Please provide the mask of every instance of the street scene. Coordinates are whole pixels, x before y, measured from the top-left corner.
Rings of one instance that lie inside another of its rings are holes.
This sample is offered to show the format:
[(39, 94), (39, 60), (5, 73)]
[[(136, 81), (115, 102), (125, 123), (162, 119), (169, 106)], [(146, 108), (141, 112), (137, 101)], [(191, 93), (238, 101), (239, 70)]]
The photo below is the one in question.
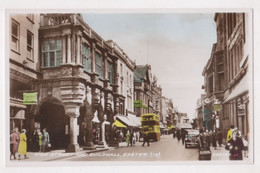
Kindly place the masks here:
[(198, 161), (205, 162), (238, 161), (251, 164), (253, 156), (252, 100), (251, 96), (252, 82), (252, 32), (250, 26), (252, 16), (246, 12), (227, 12), (213, 13), (114, 13), (43, 13), (9, 14), (9, 81), (10, 85), (8, 127), (7, 132), (10, 148), (6, 154), (9, 164), (36, 162), (54, 162), (65, 161), (69, 162), (128, 161), (160, 161), (187, 162)]

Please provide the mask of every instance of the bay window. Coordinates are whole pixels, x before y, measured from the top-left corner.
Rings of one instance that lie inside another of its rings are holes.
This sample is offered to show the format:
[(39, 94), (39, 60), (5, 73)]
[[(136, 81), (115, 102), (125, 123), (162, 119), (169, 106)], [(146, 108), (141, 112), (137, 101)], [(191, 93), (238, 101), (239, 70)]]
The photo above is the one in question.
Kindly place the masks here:
[(92, 61), (91, 56), (91, 51), (90, 47), (84, 44), (82, 46), (82, 51), (81, 49), (82, 53), (82, 64), (84, 68), (87, 72), (91, 72), (91, 65)]
[(57, 67), (61, 65), (62, 61), (62, 41), (60, 40), (48, 40), (43, 42), (42, 51), (42, 67)]

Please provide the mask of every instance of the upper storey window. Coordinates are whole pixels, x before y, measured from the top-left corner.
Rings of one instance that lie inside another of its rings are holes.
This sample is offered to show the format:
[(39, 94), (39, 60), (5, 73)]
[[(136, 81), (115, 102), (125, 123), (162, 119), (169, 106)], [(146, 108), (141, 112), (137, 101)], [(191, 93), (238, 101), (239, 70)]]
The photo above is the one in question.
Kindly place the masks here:
[(96, 53), (96, 72), (99, 76), (99, 78), (104, 79), (104, 60), (102, 55), (98, 53)]
[(57, 67), (61, 65), (62, 61), (62, 41), (60, 40), (48, 40), (43, 42), (42, 51), (42, 67)]
[(27, 31), (27, 58), (28, 58), (32, 60), (34, 59), (34, 54), (33, 51), (34, 53), (33, 49), (34, 51), (33, 42), (33, 34), (31, 32)]
[(20, 27), (19, 23), (13, 20), (12, 21), (12, 30), (11, 35), (12, 33), (11, 44), (11, 49), (17, 52), (19, 52), (20, 40)]
[(91, 56), (91, 51), (90, 47), (84, 44), (82, 46), (82, 63), (84, 68), (87, 72), (91, 72), (91, 65), (92, 61)]
[(113, 63), (109, 62), (108, 63), (108, 79), (111, 84), (115, 83), (114, 82), (114, 68)]

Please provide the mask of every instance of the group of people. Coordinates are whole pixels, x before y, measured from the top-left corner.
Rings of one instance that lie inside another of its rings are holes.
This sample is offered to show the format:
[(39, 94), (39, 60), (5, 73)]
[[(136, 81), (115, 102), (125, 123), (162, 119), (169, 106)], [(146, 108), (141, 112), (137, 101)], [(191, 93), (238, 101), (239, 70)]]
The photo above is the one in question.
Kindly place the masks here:
[[(139, 131), (134, 131), (128, 130), (125, 136), (125, 140), (127, 144), (127, 147), (132, 146), (137, 142), (139, 142), (141, 137), (142, 139), (143, 137), (143, 142), (142, 146), (144, 146), (146, 142), (148, 147), (149, 145), (150, 147), (149, 138), (148, 132), (144, 132), (142, 133)], [(122, 131), (120, 131), (120, 137), (119, 142), (122, 142), (122, 140), (124, 137)]]
[[(139, 131), (132, 131), (128, 130), (126, 134), (126, 140), (127, 146), (131, 145), (131, 146), (140, 140), (140, 136), (141, 136)], [(123, 138), (123, 134), (121, 131), (120, 134), (121, 138)]]
[(243, 139), (241, 134), (239, 130), (232, 125), (231, 125), (230, 129), (227, 134), (227, 141), (226, 146), (225, 148), (230, 151), (230, 157), (229, 155), (230, 160), (243, 160), (243, 156), (242, 151), (247, 148), (245, 148), (247, 144), (247, 142)]
[[(18, 151), (18, 158), (20, 161), (22, 154), (24, 157), (24, 159), (28, 159), (27, 154), (27, 145), (28, 141), (25, 128), (24, 130), (23, 128), (20, 134), (19, 133), (17, 129), (15, 129), (11, 131), (10, 140), (10, 153), (11, 151), (10, 158), (11, 161), (12, 155), (15, 160), (16, 158), (16, 154)], [(45, 152), (49, 144), (50, 140), (49, 134), (48, 133), (46, 129), (44, 127), (43, 131), (43, 135), (40, 131), (35, 130), (31, 139), (30, 140), (30, 141), (32, 145), (32, 151), (39, 152)]]
[(202, 142), (201, 143), (201, 147), (205, 147), (208, 148), (212, 146), (216, 151), (217, 145), (217, 143), (219, 147), (222, 147), (223, 139), (223, 135), (221, 131), (219, 129), (217, 133), (215, 130), (211, 131), (206, 130), (205, 132), (202, 128), (200, 131), (199, 137), (200, 141), (204, 141)]

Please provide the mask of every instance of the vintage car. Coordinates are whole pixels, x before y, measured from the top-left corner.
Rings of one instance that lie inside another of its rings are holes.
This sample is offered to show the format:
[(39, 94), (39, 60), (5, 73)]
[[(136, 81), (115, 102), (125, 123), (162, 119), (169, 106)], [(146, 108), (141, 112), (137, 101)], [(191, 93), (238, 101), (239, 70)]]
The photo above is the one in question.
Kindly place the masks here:
[(190, 129), (186, 129), (185, 131), (186, 135), (185, 142), (185, 148), (192, 147), (193, 147), (197, 148), (198, 146), (198, 140), (199, 130)]

